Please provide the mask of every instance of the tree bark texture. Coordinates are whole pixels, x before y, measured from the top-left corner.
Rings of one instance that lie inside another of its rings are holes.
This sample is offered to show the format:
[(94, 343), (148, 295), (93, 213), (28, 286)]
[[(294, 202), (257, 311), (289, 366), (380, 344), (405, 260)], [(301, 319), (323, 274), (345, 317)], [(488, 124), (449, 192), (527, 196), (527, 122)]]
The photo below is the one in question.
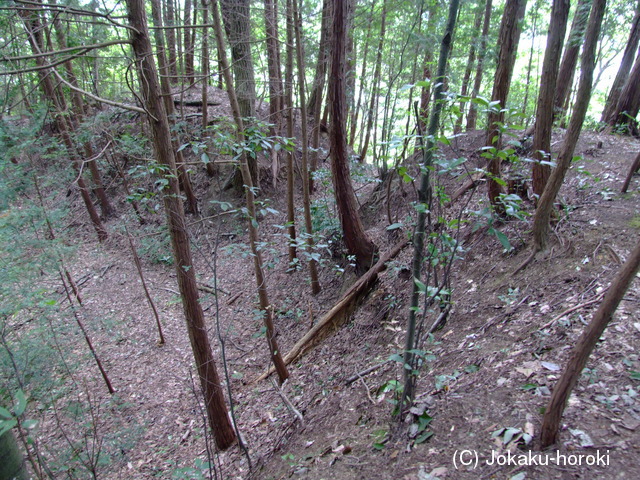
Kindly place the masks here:
[(557, 86), (554, 101), (554, 108), (555, 116), (560, 116), (564, 110), (565, 103), (570, 93), (575, 70), (578, 62), (578, 58), (591, 8), (592, 0), (579, 0), (575, 11), (570, 30), (569, 37), (566, 43), (557, 80)]
[[(500, 29), (499, 42), (500, 50), (491, 101), (499, 101), (499, 111), (491, 111), (488, 116), (487, 127), (487, 135), (485, 145), (501, 150), (501, 136), (499, 124), (504, 123), (506, 104), (510, 88), (512, 75), (516, 57), (518, 46), (527, 0), (507, 0)], [(501, 178), (501, 159), (496, 155), (489, 161), (488, 170), (489, 174), (488, 185), (488, 192), (489, 200), (494, 207), (498, 207), (499, 196), (503, 193), (501, 185), (495, 180)]]
[(127, 0), (132, 45), (135, 55), (145, 107), (149, 113), (149, 123), (151, 128), (156, 159), (161, 164), (167, 166), (171, 175), (167, 176), (168, 186), (164, 196), (164, 203), (172, 244), (178, 284), (190, 340), (205, 400), (205, 406), (217, 446), (221, 449), (226, 449), (236, 441), (234, 429), (230, 421), (224, 399), (222, 387), (209, 342), (203, 311), (198, 299), (198, 292), (182, 202), (178, 190), (176, 163), (167, 114), (163, 103), (149, 37), (143, 0)]
[(603, 17), (606, 6), (606, 0), (594, 0), (587, 28), (581, 62), (581, 77), (573, 113), (557, 161), (557, 166), (552, 172), (542, 195), (535, 213), (533, 230), (534, 244), (534, 252), (544, 250), (547, 242), (549, 226), (553, 204), (563, 182), (572, 160), (574, 151), (586, 114), (591, 94), (595, 64), (595, 54)]
[[(548, 162), (551, 160), (551, 137), (553, 122), (553, 104), (562, 46), (565, 36), (570, 6), (569, 0), (554, 0), (552, 6), (551, 21), (547, 38), (547, 44), (543, 64), (538, 97), (533, 145), (533, 160)], [(540, 196), (543, 191), (550, 173), (550, 165), (541, 163), (534, 163), (532, 167), (532, 184), (534, 193)]]
[(328, 85), (329, 91), (329, 103), (331, 107), (331, 117), (330, 138), (332, 177), (337, 206), (346, 246), (349, 254), (355, 255), (357, 268), (361, 275), (374, 263), (377, 246), (370, 240), (365, 231), (358, 212), (358, 207), (350, 176), (345, 123), (346, 117), (345, 73), (346, 67), (346, 43), (347, 27), (346, 22), (348, 11), (347, 0), (334, 0), (333, 35), (331, 50), (331, 67)]
[[(591, 353), (605, 330), (624, 295), (634, 279), (640, 267), (640, 242), (637, 242), (634, 249), (610, 286), (600, 306), (594, 315), (591, 321), (578, 340), (566, 367), (556, 385), (544, 415), (541, 430), (541, 445), (543, 449), (557, 443), (560, 423), (568, 398), (579, 379)], [(594, 0), (594, 8), (597, 1)]]
[(256, 98), (254, 69), (251, 51), (250, 0), (221, 0), (221, 11), (226, 34), (231, 48), (233, 71), (235, 79), (235, 89), (242, 117), (255, 117), (255, 104)]
[[(178, 81), (177, 57), (176, 42), (176, 28), (167, 28), (165, 31), (168, 54), (168, 71), (170, 84), (176, 84)], [(175, 27), (175, 13), (174, 0), (164, 0), (164, 24), (168, 27)]]
[(640, 109), (640, 56), (639, 54), (625, 85), (622, 90), (617, 105), (611, 114), (609, 123), (612, 125), (627, 125), (631, 133), (637, 134), (637, 122), (636, 118)]

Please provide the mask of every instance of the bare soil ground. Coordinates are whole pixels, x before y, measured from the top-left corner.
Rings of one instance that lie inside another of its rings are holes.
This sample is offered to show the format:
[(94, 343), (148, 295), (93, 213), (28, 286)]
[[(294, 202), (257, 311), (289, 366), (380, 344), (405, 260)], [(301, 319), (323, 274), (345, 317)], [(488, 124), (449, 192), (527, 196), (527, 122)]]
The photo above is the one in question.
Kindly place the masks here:
[[(196, 269), (202, 283), (213, 286), (217, 278), (218, 295), (202, 294), (216, 359), (222, 359), (220, 338), (224, 339), (227, 374), (237, 422), (250, 458), (253, 478), (356, 479), (640, 479), (640, 382), (630, 374), (640, 371), (640, 282), (636, 279), (590, 360), (565, 411), (559, 453), (583, 460), (583, 465), (491, 465), (492, 453), (537, 454), (536, 439), (545, 405), (576, 340), (597, 307), (599, 298), (640, 237), (640, 177), (635, 177), (627, 195), (617, 193), (640, 144), (634, 139), (586, 132), (576, 151), (585, 158), (575, 163), (561, 194), (561, 203), (550, 249), (520, 274), (511, 274), (527, 255), (528, 221), (501, 224), (516, 250), (506, 254), (497, 239), (480, 231), (472, 233), (473, 222), (463, 228), (465, 258), (455, 265), (453, 277), (453, 309), (446, 324), (425, 347), (434, 357), (424, 365), (418, 382), (417, 405), (433, 417), (429, 429), (434, 435), (422, 444), (407, 436), (404, 421), (392, 416), (393, 381), (401, 379), (401, 365), (391, 362), (347, 385), (345, 379), (401, 352), (408, 309), (410, 247), (394, 260), (348, 322), (290, 367), (291, 377), (281, 392), (305, 419), (302, 425), (270, 381), (253, 382), (268, 366), (266, 346), (256, 311), (256, 292), (243, 219), (227, 215), (199, 222), (191, 218)], [(91, 359), (69, 392), (85, 402), (89, 398), (99, 415), (89, 439), (101, 439), (104, 451), (117, 451), (101, 469), (103, 479), (209, 478), (204, 463), (214, 448), (203, 428), (205, 422), (173, 268), (143, 258), (144, 271), (163, 323), (166, 345), (158, 346), (154, 323), (124, 237), (118, 235), (120, 220), (108, 222), (112, 237), (104, 245), (96, 246), (90, 230), (78, 221), (70, 226), (80, 239), (87, 238), (70, 267), (85, 301), (83, 312), (95, 346), (118, 393), (110, 399)], [(263, 196), (276, 211), (261, 220), (268, 286), (275, 312), (281, 350), (286, 352), (339, 297), (355, 278), (345, 258), (325, 252), (321, 272), (322, 293), (311, 297), (305, 265), (299, 272), (287, 273), (286, 241), (279, 226), (285, 223), (282, 187)], [(217, 478), (242, 479), (250, 477), (248, 457), (239, 447), (212, 455)], [(42, 444), (63, 445), (65, 432), (74, 430), (72, 419), (43, 410), (38, 438)], [(384, 198), (376, 215), (368, 219), (369, 231), (383, 252), (407, 232), (389, 232)], [(394, 184), (391, 200), (393, 218), (404, 220), (416, 195), (412, 186)], [(494, 433), (507, 427), (534, 434), (531, 446), (521, 448)], [(446, 155), (472, 155), (478, 147), (479, 135), (461, 136)], [(226, 201), (231, 197), (212, 192), (203, 172), (197, 172), (199, 192)], [(480, 210), (485, 194), (481, 185), (467, 210)], [(585, 465), (591, 455), (606, 455), (607, 465)], [(362, 203), (374, 186), (362, 181), (359, 196)], [(330, 198), (330, 192), (321, 183), (315, 198)], [(464, 180), (445, 180), (449, 192)], [(77, 333), (77, 351), (86, 349)]]

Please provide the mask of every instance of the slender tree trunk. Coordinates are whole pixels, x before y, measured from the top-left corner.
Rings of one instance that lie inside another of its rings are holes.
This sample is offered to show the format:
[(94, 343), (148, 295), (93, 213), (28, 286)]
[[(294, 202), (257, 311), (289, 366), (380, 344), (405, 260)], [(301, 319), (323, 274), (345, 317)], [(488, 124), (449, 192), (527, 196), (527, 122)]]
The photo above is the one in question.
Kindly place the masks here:
[(581, 74), (580, 83), (572, 117), (569, 124), (557, 162), (557, 166), (552, 172), (540, 200), (535, 214), (533, 230), (534, 244), (534, 253), (546, 249), (549, 226), (553, 204), (563, 182), (572, 160), (574, 151), (586, 114), (591, 94), (595, 61), (595, 52), (601, 28), (602, 19), (606, 6), (606, 0), (594, 0), (587, 28), (581, 62)]
[[(208, 126), (208, 93), (210, 82), (209, 32), (209, 27), (207, 25), (209, 21), (209, 0), (202, 0), (201, 5), (202, 15), (202, 22), (204, 26), (202, 29), (201, 65), (202, 73), (202, 120), (201, 124), (203, 132), (205, 131)], [(208, 162), (206, 165), (206, 169), (209, 176), (215, 176), (215, 170), (213, 162)]]
[(370, 39), (371, 26), (373, 22), (373, 18), (375, 6), (375, 2), (372, 2), (371, 9), (364, 42), (365, 42), (363, 55), (362, 58), (361, 72), (359, 78), (359, 87), (357, 103), (351, 114), (350, 136), (349, 141), (349, 146), (353, 148), (355, 142), (356, 132), (361, 103), (366, 84), (366, 74), (368, 54)]
[(329, 93), (329, 103), (331, 107), (331, 122), (330, 133), (332, 177), (338, 211), (344, 236), (344, 240), (349, 254), (355, 255), (357, 268), (361, 275), (374, 263), (377, 248), (367, 235), (365, 231), (358, 213), (356, 199), (350, 177), (348, 157), (346, 147), (347, 143), (345, 126), (346, 114), (346, 99), (344, 81), (345, 83), (348, 6), (346, 0), (334, 0), (333, 25), (333, 36), (331, 44), (331, 66), (328, 85)]
[[(245, 186), (245, 195), (248, 220), (249, 242), (254, 261), (254, 270), (259, 299), (260, 309), (266, 329), (266, 338), (271, 359), (277, 372), (281, 384), (287, 379), (289, 375), (278, 346), (273, 320), (273, 307), (269, 301), (266, 279), (264, 275), (262, 256), (259, 246), (259, 237), (256, 218), (254, 190), (246, 154), (240, 154), (240, 170)], [(214, 29), (222, 70), (228, 89), (228, 93), (234, 119), (238, 132), (239, 141), (244, 143), (244, 125), (239, 104), (231, 78), (231, 74), (224, 46), (222, 27), (219, 14), (217, 0), (213, 0), (212, 7)]]
[(578, 58), (591, 8), (592, 0), (579, 0), (573, 18), (568, 40), (567, 40), (560, 67), (557, 79), (557, 86), (554, 101), (554, 115), (558, 117), (562, 117), (565, 103), (570, 94), (573, 76), (577, 66)]
[[(499, 125), (504, 123), (506, 104), (510, 88), (511, 81), (527, 0), (507, 0), (500, 29), (499, 42), (500, 50), (491, 100), (499, 102), (499, 111), (491, 111), (488, 116), (487, 127), (487, 134), (485, 145), (493, 147), (497, 150), (501, 150), (501, 134)], [(489, 174), (488, 185), (488, 192), (489, 200), (494, 207), (499, 209), (498, 199), (503, 192), (500, 184), (497, 180), (501, 178), (501, 158), (495, 154), (489, 161), (488, 170)]]
[(628, 41), (616, 76), (613, 84), (610, 90), (601, 118), (601, 122), (611, 124), (615, 119), (611, 118), (619, 100), (622, 90), (627, 81), (631, 69), (634, 62), (634, 58), (640, 42), (640, 1), (636, 8), (636, 13), (632, 23)]
[[(401, 409), (409, 408), (414, 397), (416, 376), (413, 371), (414, 367), (416, 335), (416, 322), (419, 298), (420, 293), (416, 282), (421, 280), (424, 255), (424, 242), (426, 234), (426, 222), (432, 200), (432, 182), (430, 170), (433, 164), (433, 156), (435, 148), (435, 138), (439, 129), (440, 119), (444, 94), (444, 79), (446, 74), (448, 60), (451, 50), (453, 33), (456, 22), (459, 0), (450, 0), (446, 30), (441, 42), (434, 91), (434, 103), (429, 119), (428, 129), (424, 138), (425, 143), (422, 150), (423, 157), (422, 162), (420, 186), (418, 193), (418, 202), (425, 207), (419, 210), (413, 238), (414, 251), (412, 265), (412, 273), (413, 277), (411, 303), (405, 341), (405, 348), (403, 356), (404, 374), (404, 388), (400, 405)], [(423, 131), (418, 128), (419, 133)]]
[[(293, 9), (295, 42), (296, 46), (298, 81), (299, 94), (301, 114), (302, 171), (303, 193), (303, 205), (306, 235), (305, 242), (307, 246), (307, 251), (311, 257), (314, 247), (313, 231), (310, 204), (310, 173), (308, 162), (308, 131), (307, 126), (308, 122), (305, 94), (304, 58), (301, 32), (302, 26), (302, 22), (298, 5), (297, 0), (293, 0), (292, 5)], [(319, 293), (321, 289), (318, 278), (317, 263), (316, 259), (310, 258), (309, 263), (311, 286), (312, 293), (315, 294)]]
[[(183, 36), (184, 42), (184, 71), (185, 77), (189, 86), (193, 85), (195, 82), (195, 76), (194, 61), (195, 53), (194, 49), (195, 47), (192, 42), (192, 36), (191, 34), (192, 28), (185, 28)], [(187, 27), (191, 24), (191, 20), (192, 0), (185, 0), (184, 9), (184, 26)], [(197, 4), (197, 0), (194, 0), (194, 4)], [(194, 22), (195, 24), (195, 17)]]
[[(173, 118), (174, 114), (174, 106), (173, 97), (171, 93), (170, 78), (171, 74), (166, 62), (164, 39), (162, 35), (162, 30), (156, 30), (155, 38), (157, 49), (158, 66), (160, 73), (160, 83), (165, 106), (165, 110), (169, 118)], [(179, 185), (184, 192), (187, 202), (186, 207), (187, 213), (198, 214), (198, 203), (188, 173), (185, 168), (183, 155), (179, 148), (177, 140), (173, 139), (172, 142), (175, 154), (177, 165)], [(161, 27), (162, 23), (159, 0), (151, 0), (152, 16), (154, 23), (157, 27)], [(165, 0), (169, 3), (173, 0)]]
[[(531, 44), (527, 68), (527, 73), (525, 83), (525, 92), (522, 107), (522, 113), (526, 123), (526, 127), (528, 127), (529, 119), (527, 112), (529, 97), (531, 86), (531, 78), (534, 54), (535, 52), (535, 43), (538, 32), (537, 26), (539, 18), (538, 11), (540, 7), (540, 0), (534, 5), (535, 13), (533, 13), (532, 26), (532, 33)], [(539, 75), (539, 68), (538, 73)]]
[[(431, 99), (431, 86), (426, 86), (421, 89), (419, 116), (417, 123), (417, 129), (424, 132), (427, 120), (429, 116), (429, 103)], [(431, 80), (432, 77), (433, 49), (428, 41), (423, 62), (423, 80)], [(429, 10), (429, 17), (426, 29), (426, 37), (435, 36), (434, 30), (437, 24), (437, 16), (436, 14), (438, 3), (434, 1)], [(420, 151), (420, 141), (416, 141), (416, 152)]]
[[(318, 49), (318, 58), (316, 64), (315, 75), (312, 88), (309, 96), (308, 105), (308, 113), (315, 118), (320, 118), (321, 112), (322, 100), (328, 63), (328, 48), (329, 30), (331, 15), (331, 6), (329, 0), (323, 0), (322, 6), (321, 23), (321, 30), (320, 41)], [(316, 127), (314, 122), (314, 129)]]
[[(269, 130), (271, 136), (279, 135), (282, 122), (282, 114), (284, 106), (284, 97), (281, 68), (280, 49), (278, 34), (277, 4), (275, 0), (264, 0), (264, 14), (266, 38), (269, 79), (269, 107), (270, 109), (269, 120), (270, 125)], [(276, 186), (279, 169), (279, 152), (272, 148), (271, 154), (273, 178), (273, 185)]]
[[(59, 133), (68, 154), (79, 174), (76, 181), (82, 198), (100, 243), (108, 238), (108, 234), (96, 210), (81, 172), (81, 160), (77, 155), (71, 136), (71, 127), (65, 114), (66, 108), (62, 94), (56, 91), (51, 76), (44, 67), (48, 66), (42, 56), (38, 56), (35, 61), (39, 68), (40, 85), (45, 97), (55, 109), (54, 116)], [(44, 40), (42, 36), (42, 27), (38, 13), (34, 10), (23, 9), (19, 11), (29, 38), (29, 43), (34, 54), (39, 55), (43, 50)]]
[[(100, 203), (103, 218), (107, 219), (114, 215), (115, 211), (108, 198), (102, 183), (100, 171), (98, 167), (93, 148), (90, 142), (85, 142), (83, 146), (86, 159), (85, 162), (88, 166), (95, 186), (94, 192)], [(82, 96), (79, 92), (72, 90), (71, 92), (72, 102), (76, 111), (75, 120), (75, 126), (77, 126), (83, 121), (86, 111)], [(53, 21), (57, 41), (60, 49), (64, 49), (68, 47), (59, 17), (54, 16)], [(71, 60), (64, 63), (69, 83), (76, 87), (79, 87)], [(50, 5), (56, 5), (56, 0), (49, 0)]]
[(168, 119), (161, 97), (161, 93), (149, 38), (144, 5), (143, 0), (127, 0), (132, 46), (135, 54), (145, 107), (149, 113), (149, 122), (152, 132), (154, 149), (157, 161), (169, 168), (168, 186), (164, 196), (165, 211), (172, 242), (177, 278), (191, 344), (205, 399), (205, 406), (217, 446), (224, 450), (236, 442), (236, 437), (226, 407), (220, 378), (217, 371), (209, 342), (203, 311), (199, 302), (195, 271), (192, 261), (189, 240), (183, 207), (176, 178), (177, 174), (174, 150), (172, 145)]
[[(294, 46), (294, 25), (292, 0), (286, 0), (286, 56), (285, 79), (285, 94), (287, 117), (287, 138), (294, 138), (293, 82)], [(295, 176), (294, 167), (294, 161), (295, 151), (287, 151), (287, 228), (289, 244), (288, 252), (289, 264), (291, 267), (297, 259), (296, 245), (296, 229), (295, 222), (294, 181)]]
[[(600, 306), (578, 340), (566, 367), (556, 385), (544, 415), (541, 430), (541, 445), (543, 449), (557, 443), (560, 423), (567, 401), (573, 389), (578, 381), (591, 353), (600, 339), (624, 295), (632, 283), (640, 267), (640, 243), (637, 243), (634, 249), (612, 283)], [(597, 1), (594, 0), (594, 8)]]
[[(366, 131), (360, 153), (360, 161), (365, 162), (372, 130), (377, 119), (377, 108), (378, 93), (381, 75), (382, 55), (386, 30), (387, 0), (383, 0), (382, 6), (380, 36), (376, 56), (376, 61), (373, 78), (371, 86), (371, 94), (369, 106), (367, 113), (367, 118)], [(336, 17), (334, 12), (334, 22)], [(334, 33), (334, 42), (335, 40), (335, 31)]]
[(551, 21), (548, 34), (537, 105), (535, 129), (533, 143), (533, 159), (541, 163), (534, 163), (532, 167), (532, 181), (534, 194), (541, 196), (550, 173), (551, 147), (551, 137), (553, 121), (553, 103), (557, 77), (559, 69), (560, 54), (565, 36), (570, 6), (569, 0), (554, 0), (552, 6)]
[[(486, 0), (482, 33), (480, 40), (480, 44), (478, 58), (474, 80), (473, 88), (471, 94), (471, 98), (477, 98), (480, 92), (484, 69), (484, 57), (485, 59), (492, 9), (492, 0)], [(467, 130), (475, 130), (477, 123), (477, 108), (474, 103), (470, 103), (466, 127)]]
[[(476, 58), (476, 49), (477, 45), (476, 40), (481, 33), (481, 29), (484, 11), (483, 7), (482, 0), (478, 0), (476, 7), (476, 12), (474, 18), (474, 24), (472, 37), (466, 66), (464, 74), (460, 93), (463, 97), (467, 95), (472, 71)], [(465, 106), (465, 102), (461, 101), (459, 106), (460, 110), (454, 129), (454, 133), (460, 133), (462, 129), (462, 124)]]
[(164, 0), (164, 5), (165, 19), (164, 23), (167, 28), (165, 31), (168, 56), (168, 62), (167, 69), (168, 71), (170, 84), (175, 85), (178, 81), (177, 64), (176, 41), (176, 29), (171, 27), (176, 27), (175, 17), (174, 0)]

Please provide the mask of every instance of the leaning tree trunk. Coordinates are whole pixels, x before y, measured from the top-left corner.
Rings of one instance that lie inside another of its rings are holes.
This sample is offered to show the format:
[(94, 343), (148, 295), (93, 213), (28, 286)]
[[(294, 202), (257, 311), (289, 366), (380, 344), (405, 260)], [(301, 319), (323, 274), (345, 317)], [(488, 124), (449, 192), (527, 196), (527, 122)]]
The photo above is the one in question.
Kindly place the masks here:
[(541, 445), (543, 449), (557, 443), (560, 422), (568, 399), (582, 372), (592, 351), (600, 339), (624, 295), (627, 290), (632, 283), (640, 267), (640, 242), (634, 249), (614, 280), (592, 320), (578, 340), (565, 369), (556, 385), (544, 415), (541, 430)]
[[(178, 58), (176, 51), (176, 42), (175, 15), (174, 0), (164, 0), (165, 25), (168, 27), (165, 31), (168, 54), (168, 71), (170, 76), (169, 79), (171, 84), (176, 84), (178, 80), (177, 68)], [(162, 29), (159, 33), (162, 34)]]
[(640, 53), (636, 60), (633, 68), (621, 93), (616, 107), (612, 111), (607, 123), (613, 126), (618, 125), (627, 125), (631, 133), (637, 133), (637, 122), (635, 119), (640, 109)]
[(148, 119), (151, 128), (156, 159), (159, 163), (168, 167), (169, 173), (166, 177), (168, 184), (164, 197), (164, 205), (171, 237), (177, 278), (190, 340), (201, 385), (205, 399), (204, 403), (217, 446), (221, 449), (226, 449), (237, 440), (225, 404), (221, 381), (217, 371), (208, 337), (202, 306), (199, 302), (195, 271), (192, 260), (189, 239), (182, 202), (179, 192), (175, 157), (167, 115), (163, 104), (147, 26), (144, 0), (127, 0), (131, 40), (136, 60), (145, 107), (149, 114)]
[[(518, 46), (527, 0), (507, 0), (500, 29), (499, 41), (500, 51), (491, 100), (499, 102), (499, 111), (492, 110), (488, 115), (486, 145), (501, 150), (501, 131), (499, 125), (504, 123), (506, 104), (509, 92)], [(501, 157), (495, 154), (489, 161), (488, 170), (489, 174), (488, 185), (488, 194), (490, 203), (500, 211), (499, 198), (503, 192), (499, 180), (501, 176)]]
[(553, 104), (560, 59), (560, 54), (565, 35), (570, 5), (569, 0), (553, 0), (551, 19), (543, 64), (537, 105), (534, 138), (533, 143), (533, 157), (537, 162), (532, 165), (532, 184), (534, 193), (540, 196), (543, 191), (550, 173), (551, 147), (551, 137), (553, 121)]
[(559, 118), (563, 115), (565, 103), (570, 94), (574, 73), (576, 69), (580, 47), (582, 46), (585, 30), (589, 16), (592, 0), (579, 0), (574, 15), (569, 35), (563, 55), (560, 68), (557, 79), (557, 85), (554, 102), (554, 115)]
[(333, 25), (333, 36), (331, 44), (331, 66), (328, 85), (331, 114), (330, 141), (331, 155), (332, 177), (338, 211), (346, 245), (349, 254), (355, 255), (357, 268), (362, 275), (373, 263), (377, 248), (367, 235), (365, 231), (358, 212), (356, 199), (350, 177), (345, 122), (346, 118), (346, 96), (345, 91), (347, 23), (348, 8), (346, 0), (334, 0)]
[(55, 110), (54, 117), (59, 134), (67, 153), (72, 160), (76, 169), (80, 173), (76, 180), (83, 201), (100, 242), (108, 239), (108, 233), (94, 205), (83, 177), (81, 167), (82, 161), (76, 153), (71, 135), (72, 127), (66, 114), (66, 106), (63, 95), (57, 90), (52, 81), (52, 77), (47, 70), (47, 64), (42, 55), (44, 40), (42, 36), (42, 27), (38, 13), (31, 9), (20, 10), (20, 15), (23, 20), (25, 29), (28, 33), (30, 46), (36, 58), (36, 64), (39, 68), (40, 85), (45, 98), (51, 103)]
[(551, 215), (553, 204), (563, 182), (572, 160), (574, 151), (586, 114), (591, 94), (595, 64), (595, 54), (603, 16), (606, 5), (606, 0), (594, 0), (585, 37), (585, 42), (581, 62), (581, 77), (573, 113), (557, 161), (557, 165), (551, 174), (546, 187), (541, 197), (535, 214), (533, 230), (534, 244), (534, 253), (543, 250), (546, 246)]

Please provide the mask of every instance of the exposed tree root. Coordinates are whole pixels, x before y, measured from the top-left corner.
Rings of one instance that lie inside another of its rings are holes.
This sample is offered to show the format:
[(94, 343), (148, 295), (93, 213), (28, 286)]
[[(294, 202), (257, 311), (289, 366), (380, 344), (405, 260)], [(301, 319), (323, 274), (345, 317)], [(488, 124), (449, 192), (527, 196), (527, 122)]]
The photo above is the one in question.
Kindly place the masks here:
[[(338, 302), (320, 319), (317, 324), (306, 333), (292, 348), (284, 357), (284, 363), (287, 365), (296, 360), (312, 347), (317, 342), (321, 341), (330, 330), (332, 326), (338, 326), (345, 317), (345, 313), (354, 306), (358, 299), (368, 292), (374, 284), (378, 277), (378, 274), (386, 268), (385, 264), (399, 254), (407, 245), (409, 241), (403, 240), (392, 248), (381, 257), (379, 261), (375, 264), (351, 286)], [(270, 366), (269, 370), (256, 379), (253, 383), (263, 380), (276, 370)]]
[(513, 271), (512, 276), (516, 275), (518, 273), (523, 270), (533, 261), (535, 257), (540, 251), (540, 250), (534, 247), (534, 248), (528, 258), (523, 261), (525, 262), (522, 263)]

